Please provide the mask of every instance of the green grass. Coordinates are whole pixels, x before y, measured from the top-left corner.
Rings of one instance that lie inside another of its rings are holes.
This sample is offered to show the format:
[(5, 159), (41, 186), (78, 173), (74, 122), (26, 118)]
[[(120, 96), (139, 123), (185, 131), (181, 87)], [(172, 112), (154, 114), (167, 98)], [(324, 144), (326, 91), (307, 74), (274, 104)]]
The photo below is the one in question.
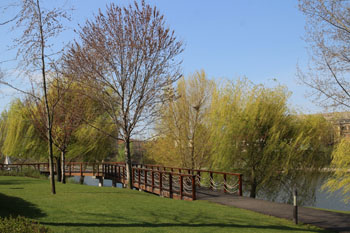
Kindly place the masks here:
[(49, 181), (23, 177), (0, 177), (0, 216), (20, 215), (37, 220), (42, 224), (49, 227), (55, 232), (172, 232), (176, 233), (185, 232), (199, 232), (203, 233), (224, 232), (267, 232), (325, 232), (315, 227), (307, 226), (296, 226), (290, 221), (267, 216), (244, 210), (202, 201), (183, 201), (164, 198), (142, 192), (124, 189), (107, 187), (96, 187), (74, 184), (57, 184), (57, 195), (50, 194)]

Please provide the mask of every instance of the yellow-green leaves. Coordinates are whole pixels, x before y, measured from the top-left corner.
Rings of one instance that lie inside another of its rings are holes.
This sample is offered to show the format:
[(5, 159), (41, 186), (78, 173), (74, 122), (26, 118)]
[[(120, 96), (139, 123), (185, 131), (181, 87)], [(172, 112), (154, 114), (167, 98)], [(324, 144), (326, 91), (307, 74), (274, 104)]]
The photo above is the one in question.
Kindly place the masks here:
[(244, 174), (246, 183), (250, 186), (251, 198), (255, 196), (260, 189), (276, 185), (275, 181), (281, 181), (284, 176), (288, 178), (302, 176), (300, 170), (320, 168), (328, 161), (326, 148), (329, 144), (326, 138), (329, 138), (329, 126), (324, 119), (317, 116), (301, 116), (292, 111), (288, 104), (290, 94), (284, 86), (277, 86), (273, 88), (268, 88), (262, 85), (254, 85), (246, 79), (242, 79), (235, 82), (228, 82), (226, 86), (217, 90), (213, 96), (211, 112), (211, 138), (213, 155), (211, 159), (212, 168), (228, 171), (238, 171)]
[(148, 144), (148, 153), (150, 158), (158, 163), (167, 165), (180, 166), (192, 168), (200, 168), (207, 165), (211, 152), (209, 125), (209, 116), (212, 93), (215, 86), (213, 82), (208, 80), (203, 70), (192, 75), (186, 79), (179, 80), (176, 90), (176, 96), (168, 103), (161, 108), (161, 117), (157, 125), (157, 134), (161, 135)]
[(350, 203), (350, 138), (343, 138), (339, 144), (336, 147), (332, 154), (332, 158), (331, 167), (333, 174), (328, 180), (323, 187), (324, 189), (328, 189), (329, 191), (334, 192), (338, 190), (342, 193), (345, 199), (343, 200), (347, 203)]

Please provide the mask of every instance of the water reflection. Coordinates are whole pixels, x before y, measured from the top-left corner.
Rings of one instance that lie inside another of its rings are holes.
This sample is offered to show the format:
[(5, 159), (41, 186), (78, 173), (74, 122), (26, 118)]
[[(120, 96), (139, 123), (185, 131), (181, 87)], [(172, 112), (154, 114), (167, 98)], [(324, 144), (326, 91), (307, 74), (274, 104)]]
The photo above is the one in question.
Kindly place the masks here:
[(337, 210), (346, 211), (350, 211), (350, 204), (346, 204), (343, 200), (345, 196), (339, 191), (330, 193), (322, 189), (322, 185), (326, 182), (327, 178), (330, 174), (325, 172), (320, 173), (309, 173), (304, 175), (303, 178), (291, 179), (285, 181), (281, 181), (281, 183), (265, 189), (258, 193), (257, 198), (267, 200), (284, 203), (292, 204), (293, 200), (293, 191), (294, 187), (297, 187), (298, 193), (298, 204), (302, 206), (311, 207), (330, 209)]
[[(303, 206), (321, 208), (345, 211), (350, 211), (350, 204), (346, 204), (342, 201), (343, 197), (344, 197), (340, 191), (332, 193), (329, 193), (321, 188), (327, 179), (328, 173), (310, 173), (301, 179), (297, 179), (297, 183), (292, 179), (287, 181), (283, 181), (282, 185), (275, 184), (274, 186), (267, 188), (258, 194), (256, 198), (267, 200), (283, 203), (292, 203), (293, 185), (297, 185), (298, 191), (299, 205)], [(95, 179), (87, 175), (84, 179), (84, 184), (94, 186), (98, 186), (99, 182), (98, 179)], [(104, 186), (108, 187), (112, 187), (112, 181), (105, 178), (104, 182)], [(76, 176), (71, 178), (75, 183), (79, 183), (80, 176)], [(121, 184), (117, 184), (117, 187), (122, 188)], [(244, 193), (245, 196), (249, 196), (248, 193)]]

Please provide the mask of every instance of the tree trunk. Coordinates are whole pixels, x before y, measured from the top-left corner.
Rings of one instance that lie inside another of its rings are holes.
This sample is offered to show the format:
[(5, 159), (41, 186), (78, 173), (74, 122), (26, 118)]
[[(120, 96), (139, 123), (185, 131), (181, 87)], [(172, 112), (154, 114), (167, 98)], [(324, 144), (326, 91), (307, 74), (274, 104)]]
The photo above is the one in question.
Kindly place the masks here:
[(257, 183), (254, 170), (253, 170), (251, 175), (250, 188), (250, 196), (251, 198), (255, 198), (256, 197)]
[(65, 184), (66, 183), (65, 168), (65, 151), (61, 151), (61, 178), (62, 176), (61, 180), (62, 184)]
[(38, 15), (39, 23), (40, 35), (41, 57), (41, 69), (43, 82), (43, 86), (42, 86), (44, 94), (45, 105), (46, 109), (47, 127), (47, 133), (49, 152), (49, 164), (50, 176), (51, 190), (52, 194), (56, 194), (55, 187), (54, 170), (53, 165), (54, 167), (53, 160), (53, 147), (52, 130), (52, 126), (50, 110), (48, 101), (47, 88), (46, 78), (45, 57), (45, 42), (43, 30), (42, 18), (39, 0), (37, 0)]
[(61, 161), (60, 157), (55, 157), (56, 163), (56, 167), (57, 181), (60, 182), (61, 180)]
[(51, 192), (52, 194), (56, 194), (55, 185), (55, 179), (53, 158), (53, 150), (52, 145), (53, 147), (52, 139), (51, 130), (48, 130), (49, 138), (48, 145), (49, 143), (49, 170), (50, 174)]
[(130, 138), (127, 138), (125, 141), (124, 145), (125, 147), (125, 154), (126, 164), (127, 182), (127, 186), (130, 190), (131, 189), (133, 188), (132, 179), (132, 164), (131, 159), (130, 142)]

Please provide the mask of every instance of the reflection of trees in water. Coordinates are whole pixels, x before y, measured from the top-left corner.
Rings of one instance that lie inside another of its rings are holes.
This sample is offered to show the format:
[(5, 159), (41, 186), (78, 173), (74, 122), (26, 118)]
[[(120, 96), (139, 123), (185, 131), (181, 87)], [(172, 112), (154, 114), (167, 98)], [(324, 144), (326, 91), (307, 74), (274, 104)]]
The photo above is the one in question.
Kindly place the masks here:
[(307, 206), (311, 206), (315, 205), (316, 199), (316, 192), (323, 180), (327, 177), (328, 173), (324, 173), (308, 171), (298, 171), (288, 176), (281, 176), (281, 179), (277, 180), (269, 185), (262, 186), (257, 198), (278, 202), (292, 204), (293, 202), (293, 191), (296, 187), (298, 191), (298, 205)]

